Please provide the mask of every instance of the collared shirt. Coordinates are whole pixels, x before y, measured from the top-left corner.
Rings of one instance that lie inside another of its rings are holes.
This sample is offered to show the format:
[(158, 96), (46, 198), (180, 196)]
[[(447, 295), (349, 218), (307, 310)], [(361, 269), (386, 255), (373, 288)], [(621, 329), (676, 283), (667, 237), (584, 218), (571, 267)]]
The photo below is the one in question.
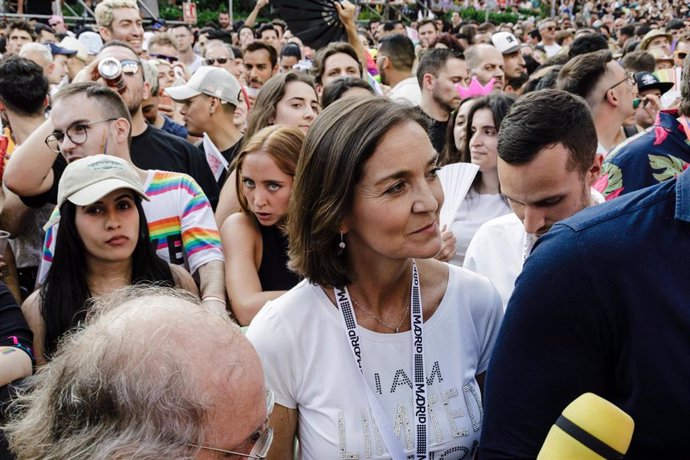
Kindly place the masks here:
[(628, 139), (610, 153), (606, 159), (600, 179), (596, 183), (595, 188), (605, 195), (607, 200), (668, 180), (675, 177), (687, 168), (690, 161), (690, 146), (687, 142), (687, 137), (683, 128), (676, 118), (676, 111), (662, 111), (658, 113), (654, 127)]
[(690, 412), (690, 263), (690, 171), (677, 178), (586, 210), (556, 225), (538, 241), (516, 283), (487, 373), (483, 432), (480, 444), (480, 458), (535, 458), (550, 428), (565, 407), (584, 392), (592, 392), (617, 405), (635, 420), (635, 432), (626, 459), (675, 458), (682, 452), (690, 452), (690, 423), (687, 416)]

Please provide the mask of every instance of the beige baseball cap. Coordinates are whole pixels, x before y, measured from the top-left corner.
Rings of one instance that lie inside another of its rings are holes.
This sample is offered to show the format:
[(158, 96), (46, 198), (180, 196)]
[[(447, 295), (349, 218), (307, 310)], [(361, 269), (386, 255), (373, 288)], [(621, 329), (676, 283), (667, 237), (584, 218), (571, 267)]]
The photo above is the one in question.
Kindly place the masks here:
[(145, 193), (144, 187), (137, 173), (129, 163), (120, 158), (109, 155), (99, 154), (83, 158), (70, 163), (65, 169), (59, 182), (58, 195), (58, 208), (67, 200), (76, 205), (85, 206), (93, 203), (115, 190), (123, 188), (133, 190), (145, 200), (149, 200)]
[(201, 66), (192, 76), (185, 85), (170, 87), (165, 89), (166, 94), (177, 102), (182, 102), (192, 98), (201, 94), (217, 98), (236, 107), (240, 105), (239, 96), (241, 92), (241, 87), (237, 79), (224, 69), (210, 66)]
[(82, 61), (86, 62), (88, 58), (88, 50), (86, 46), (79, 42), (76, 38), (69, 36), (65, 36), (59, 44), (59, 46), (69, 50), (76, 51), (76, 57)]

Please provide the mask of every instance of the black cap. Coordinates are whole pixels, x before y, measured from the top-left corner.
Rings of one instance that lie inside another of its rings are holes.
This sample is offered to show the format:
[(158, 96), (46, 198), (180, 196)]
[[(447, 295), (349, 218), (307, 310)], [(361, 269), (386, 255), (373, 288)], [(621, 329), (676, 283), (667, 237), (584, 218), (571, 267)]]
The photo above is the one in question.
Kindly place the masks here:
[(635, 74), (638, 91), (643, 91), (651, 89), (659, 89), (662, 95), (671, 89), (675, 85), (670, 82), (661, 82), (656, 75), (648, 72), (639, 72)]

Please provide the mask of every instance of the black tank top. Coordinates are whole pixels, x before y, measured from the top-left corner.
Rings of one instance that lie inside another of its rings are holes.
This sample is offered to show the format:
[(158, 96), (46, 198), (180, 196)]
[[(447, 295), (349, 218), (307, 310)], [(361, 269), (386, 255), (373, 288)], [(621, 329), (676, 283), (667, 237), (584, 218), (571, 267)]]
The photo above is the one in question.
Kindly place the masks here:
[(262, 254), (262, 258), (258, 273), (263, 291), (288, 290), (295, 286), (300, 280), (297, 274), (293, 273), (287, 268), (288, 256), (287, 252), (288, 246), (287, 236), (283, 234), (276, 225), (268, 226), (259, 225), (263, 245)]

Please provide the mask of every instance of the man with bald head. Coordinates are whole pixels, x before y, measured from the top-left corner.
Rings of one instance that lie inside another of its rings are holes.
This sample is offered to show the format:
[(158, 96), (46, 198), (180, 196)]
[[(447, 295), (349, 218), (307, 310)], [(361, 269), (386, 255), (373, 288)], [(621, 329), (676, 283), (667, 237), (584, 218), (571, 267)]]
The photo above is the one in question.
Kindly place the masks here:
[(6, 430), (11, 448), (18, 458), (135, 458), (142, 459), (175, 458), (218, 458), (219, 453), (255, 458), (264, 458), (271, 444), (272, 430), (265, 425), (272, 406), (272, 395), (265, 390), (263, 371), (256, 351), (226, 315), (201, 305), (195, 297), (175, 289), (156, 287), (129, 287), (97, 301), (90, 311), (86, 325), (63, 342), (54, 358), (30, 384), (30, 389), (18, 398), (19, 413)]
[(504, 86), (505, 73), (504, 72), (504, 58), (500, 51), (494, 46), (487, 44), (478, 44), (472, 46), (465, 51), (465, 57), (469, 75), (469, 78), (476, 77), (479, 83), (486, 86), (493, 77), (495, 79), (493, 88), (496, 90), (502, 90)]

